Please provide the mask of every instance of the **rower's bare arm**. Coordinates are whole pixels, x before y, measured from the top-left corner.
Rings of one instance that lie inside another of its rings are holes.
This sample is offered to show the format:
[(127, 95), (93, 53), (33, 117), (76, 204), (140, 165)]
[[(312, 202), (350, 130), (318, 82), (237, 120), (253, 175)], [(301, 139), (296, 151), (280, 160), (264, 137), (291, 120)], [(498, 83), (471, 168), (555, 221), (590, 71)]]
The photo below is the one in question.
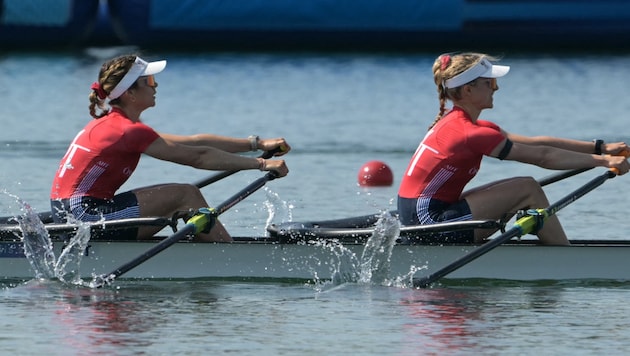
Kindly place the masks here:
[(159, 133), (161, 137), (168, 141), (185, 145), (194, 146), (207, 146), (216, 148), (226, 152), (236, 153), (261, 150), (264, 151), (274, 151), (274, 156), (280, 156), (289, 152), (291, 148), (284, 138), (279, 138), (263, 139), (256, 136), (250, 136), (246, 138), (237, 138), (211, 134), (199, 134), (184, 136), (165, 133)]
[[(597, 145), (596, 140), (592, 141), (585, 141), (547, 136), (534, 136), (530, 137), (502, 131), (504, 135), (513, 142), (535, 146), (548, 146), (576, 152), (592, 154), (597, 152), (596, 145)], [(625, 150), (629, 149), (627, 144), (623, 142), (606, 143), (599, 139), (601, 153), (608, 154), (618, 154)]]
[(184, 145), (195, 146), (207, 146), (217, 148), (224, 151), (235, 153), (242, 152), (246, 152), (251, 150), (251, 144), (249, 138), (236, 138), (211, 134), (178, 135), (163, 133), (159, 133), (161, 137), (168, 141)]
[(161, 137), (153, 142), (145, 151), (146, 154), (155, 158), (193, 167), (198, 169), (235, 171), (253, 169), (258, 169), (266, 171), (275, 171), (280, 177), (284, 176), (289, 172), (283, 160), (265, 160), (261, 158), (255, 158), (242, 156), (211, 147), (207, 146), (192, 146), (169, 141)]
[[(559, 170), (599, 167), (614, 168), (621, 174), (627, 173), (630, 168), (630, 166), (625, 156), (598, 155), (592, 154), (586, 154), (548, 146), (542, 146), (523, 144), (515, 142), (505, 159), (536, 165), (543, 168)], [(497, 157), (505, 144), (500, 144), (490, 155)]]

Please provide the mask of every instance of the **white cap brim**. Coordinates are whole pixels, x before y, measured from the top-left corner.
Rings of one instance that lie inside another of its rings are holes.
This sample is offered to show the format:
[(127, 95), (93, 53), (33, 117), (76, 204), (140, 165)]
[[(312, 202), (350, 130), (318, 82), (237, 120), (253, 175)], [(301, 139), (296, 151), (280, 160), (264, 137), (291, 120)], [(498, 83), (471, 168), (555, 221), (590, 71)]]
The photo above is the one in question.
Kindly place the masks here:
[(164, 70), (167, 62), (168, 61), (164, 60), (153, 62), (147, 62), (139, 57), (136, 57), (135, 61), (130, 69), (107, 97), (111, 100), (115, 99), (121, 96), (139, 77), (157, 74)]
[(455, 88), (468, 83), (480, 77), (487, 78), (498, 78), (504, 76), (509, 72), (510, 68), (509, 66), (497, 65), (492, 64), (488, 59), (484, 57), (476, 64), (463, 72), (444, 82), (444, 88)]
[(157, 74), (161, 72), (165, 69), (167, 61), (165, 60), (160, 60), (162, 61), (149, 62), (146, 67), (145, 70), (138, 76), (145, 76)]
[(486, 72), (479, 76), (479, 77), (488, 78), (497, 78), (505, 76), (508, 72), (509, 72), (510, 68), (509, 66), (499, 65), (494, 65), (493, 63), (490, 70)]

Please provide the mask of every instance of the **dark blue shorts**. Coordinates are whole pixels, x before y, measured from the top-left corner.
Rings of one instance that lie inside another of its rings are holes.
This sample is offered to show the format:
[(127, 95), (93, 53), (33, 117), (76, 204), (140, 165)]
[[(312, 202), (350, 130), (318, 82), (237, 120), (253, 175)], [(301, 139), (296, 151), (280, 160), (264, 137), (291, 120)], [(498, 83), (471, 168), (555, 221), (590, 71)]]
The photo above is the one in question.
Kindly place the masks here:
[[(453, 204), (449, 204), (435, 199), (423, 200), (408, 198), (403, 198), (398, 196), (398, 212), (400, 221), (402, 225), (426, 225), (447, 222), (451, 222), (472, 220), (472, 215), (470, 208), (464, 199)], [(437, 243), (474, 243), (474, 230), (470, 230), (464, 230), (447, 232), (431, 233), (430, 241)], [(418, 238), (417, 241), (427, 241), (426, 235)], [(414, 243), (414, 239), (408, 239), (402, 242)], [(421, 214), (417, 213), (420, 206)]]
[[(51, 205), (53, 220), (56, 223), (64, 223), (68, 222), (67, 214), (71, 214), (77, 220), (87, 222), (96, 222), (104, 220), (113, 220), (140, 217), (139, 207), (136, 196), (133, 192), (125, 192), (115, 196), (110, 200), (99, 199), (86, 196), (68, 199), (56, 200), (51, 200)], [(136, 240), (138, 235), (138, 227), (102, 230), (93, 230), (91, 239)]]

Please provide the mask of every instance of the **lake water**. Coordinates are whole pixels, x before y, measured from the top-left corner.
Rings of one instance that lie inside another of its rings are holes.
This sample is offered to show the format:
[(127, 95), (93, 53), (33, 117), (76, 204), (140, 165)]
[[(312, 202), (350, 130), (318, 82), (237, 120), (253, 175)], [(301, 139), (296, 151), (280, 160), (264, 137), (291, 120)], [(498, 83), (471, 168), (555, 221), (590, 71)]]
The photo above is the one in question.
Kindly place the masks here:
[[(17, 354), (220, 354), (488, 354), (617, 354), (629, 346), (630, 283), (521, 283), (476, 280), (463, 284), (446, 282), (428, 290), (381, 286), (366, 282), (341, 284), (276, 281), (117, 281), (114, 287), (95, 290), (48, 281), (18, 281), (0, 280), (1, 352)], [(184, 134), (203, 132), (240, 136), (286, 137), (293, 149), (285, 158), (291, 171), (288, 177), (273, 181), (223, 214), (221, 220), (233, 235), (262, 236), (270, 219), (268, 205), (280, 212), (272, 222), (339, 218), (394, 209), (397, 186), (408, 160), (439, 109), (430, 68), (436, 53), (390, 54), (143, 53), (145, 59), (168, 59), (167, 69), (158, 76), (157, 106), (145, 112), (143, 120), (160, 131)], [(19, 197), (38, 211), (49, 210), (48, 193), (55, 170), (70, 141), (89, 119), (87, 94), (102, 62), (118, 52), (110, 48), (67, 53), (6, 53), (0, 57), (0, 115), (2, 119), (0, 189)], [(513, 67), (509, 75), (499, 81), (500, 89), (495, 95), (495, 108), (482, 115), (510, 131), (528, 135), (554, 135), (586, 140), (627, 141), (628, 85), (630, 54), (505, 53), (503, 63)], [(630, 223), (626, 216), (630, 179), (620, 176), (604, 184), (558, 213), (569, 236), (576, 239), (625, 239)], [(144, 157), (125, 188), (168, 182), (193, 182), (213, 174)], [(530, 175), (540, 179), (552, 173), (532, 166), (487, 159), (472, 185), (516, 175)], [(209, 202), (217, 205), (262, 175), (255, 170), (236, 174), (202, 189)], [(361, 188), (356, 184), (360, 166), (371, 160), (385, 161), (394, 172), (394, 186), (384, 188)], [(602, 172), (594, 170), (545, 187), (553, 202)], [(0, 199), (1, 215), (18, 214), (19, 206), (5, 193)]]

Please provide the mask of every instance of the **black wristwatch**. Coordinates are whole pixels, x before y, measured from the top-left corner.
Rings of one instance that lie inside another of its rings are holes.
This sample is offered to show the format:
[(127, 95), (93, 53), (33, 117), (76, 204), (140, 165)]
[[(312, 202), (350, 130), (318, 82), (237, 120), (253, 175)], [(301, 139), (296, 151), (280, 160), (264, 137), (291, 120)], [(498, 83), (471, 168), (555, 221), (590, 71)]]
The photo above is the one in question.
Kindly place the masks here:
[(602, 146), (604, 143), (604, 141), (600, 139), (596, 139), (592, 141), (595, 143), (595, 149), (594, 153), (598, 155), (601, 155), (602, 153)]

